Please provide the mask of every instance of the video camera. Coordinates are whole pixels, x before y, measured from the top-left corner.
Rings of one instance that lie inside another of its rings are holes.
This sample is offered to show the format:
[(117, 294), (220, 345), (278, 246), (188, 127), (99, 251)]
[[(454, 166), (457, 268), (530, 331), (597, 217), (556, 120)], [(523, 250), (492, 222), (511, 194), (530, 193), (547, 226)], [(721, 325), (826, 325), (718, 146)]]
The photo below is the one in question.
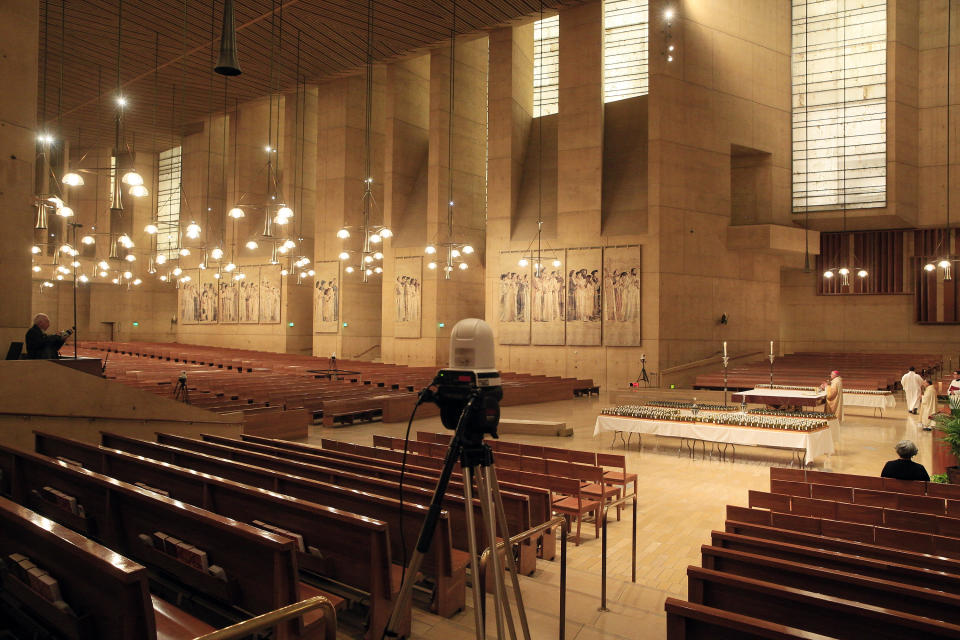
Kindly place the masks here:
[[(450, 339), (450, 367), (439, 370), (434, 380), (436, 391), (426, 395), (424, 399), (434, 401), (440, 409), (442, 425), (447, 429), (456, 430), (463, 415), (464, 425), (463, 435), (472, 440), (481, 440), (485, 433), (497, 438), (497, 428), (500, 417), (499, 403), (503, 395), (500, 375), (495, 366), (493, 332), (489, 325), (481, 319), (470, 318), (459, 321), (453, 328)], [(468, 413), (462, 414), (469, 404)]]

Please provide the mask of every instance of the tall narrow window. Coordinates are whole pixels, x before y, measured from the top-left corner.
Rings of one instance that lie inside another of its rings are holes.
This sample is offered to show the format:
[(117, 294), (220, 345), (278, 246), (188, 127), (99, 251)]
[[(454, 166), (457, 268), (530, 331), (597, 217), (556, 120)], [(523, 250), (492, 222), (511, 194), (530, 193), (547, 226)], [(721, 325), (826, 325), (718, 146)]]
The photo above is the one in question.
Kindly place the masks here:
[(792, 0), (793, 211), (797, 212), (846, 208), (850, 209), (884, 207), (886, 202), (886, 0)]
[(533, 118), (558, 113), (559, 44), (559, 15), (534, 22), (534, 79)]
[(157, 196), (158, 210), (157, 253), (162, 253), (171, 258), (176, 256), (179, 246), (179, 237), (181, 186), (181, 147), (177, 147), (160, 152), (159, 159)]
[(648, 0), (604, 0), (604, 103), (648, 94)]

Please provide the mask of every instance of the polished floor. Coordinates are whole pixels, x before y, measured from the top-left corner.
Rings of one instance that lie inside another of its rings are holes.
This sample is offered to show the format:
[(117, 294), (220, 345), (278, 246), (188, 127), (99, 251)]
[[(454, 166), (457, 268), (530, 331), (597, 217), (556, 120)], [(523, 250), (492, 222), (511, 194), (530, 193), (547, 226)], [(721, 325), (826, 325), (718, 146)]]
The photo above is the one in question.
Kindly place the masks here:
[[(637, 582), (631, 583), (630, 538), (631, 511), (627, 508), (620, 523), (611, 518), (608, 543), (607, 611), (600, 612), (601, 576), (601, 542), (593, 537), (593, 524), (584, 525), (582, 545), (569, 544), (565, 640), (592, 640), (596, 638), (665, 638), (664, 598), (686, 598), (686, 566), (699, 563), (699, 546), (708, 542), (711, 529), (722, 529), (726, 504), (746, 505), (748, 489), (768, 490), (769, 465), (787, 466), (791, 461), (790, 452), (767, 449), (738, 447), (735, 461), (704, 458), (698, 449), (695, 460), (678, 451), (678, 440), (647, 436), (639, 449), (635, 436), (627, 453), (628, 470), (639, 474)], [(848, 409), (845, 422), (834, 431), (836, 454), (816, 460), (809, 468), (878, 476), (884, 462), (896, 457), (892, 446), (901, 439), (913, 439), (921, 450), (916, 460), (929, 468), (931, 434), (919, 429), (915, 417), (907, 414), (900, 396), (897, 407), (882, 417), (863, 407)], [(573, 438), (504, 435), (506, 440), (599, 451), (624, 452), (619, 439), (614, 447), (609, 434), (593, 437), (595, 416), (603, 406), (623, 403), (624, 393), (503, 409), (504, 416), (525, 419), (562, 420), (574, 428)], [(520, 579), (532, 638), (545, 640), (559, 637), (559, 562), (539, 561), (535, 575)], [(462, 640), (474, 638), (473, 609), (469, 608), (449, 620), (432, 615), (420, 608), (414, 609), (413, 639)], [(374, 423), (335, 429), (314, 428), (310, 440), (319, 442), (320, 436), (371, 445), (373, 433), (402, 436), (407, 424)], [(639, 392), (635, 397), (720, 401), (720, 393), (680, 391)], [(442, 430), (438, 417), (415, 421), (413, 430)], [(493, 621), (488, 619), (488, 637), (497, 637)]]

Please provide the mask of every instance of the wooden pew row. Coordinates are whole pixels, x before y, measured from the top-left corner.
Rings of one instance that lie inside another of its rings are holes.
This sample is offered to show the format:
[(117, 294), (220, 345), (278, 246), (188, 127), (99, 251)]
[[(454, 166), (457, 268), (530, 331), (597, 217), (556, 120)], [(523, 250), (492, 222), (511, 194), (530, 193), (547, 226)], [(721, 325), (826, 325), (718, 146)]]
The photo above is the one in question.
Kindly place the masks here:
[(856, 640), (865, 638), (892, 639), (919, 635), (925, 638), (960, 638), (960, 626), (894, 610), (796, 588), (697, 567), (688, 567), (688, 600), (693, 603), (744, 615), (834, 638)]
[[(201, 441), (165, 434), (158, 434), (158, 442), (224, 455), (234, 449), (233, 456), (265, 455), (269, 457), (291, 458), (309, 465), (321, 465), (323, 473), (332, 473), (331, 467), (339, 468), (359, 474), (377, 474), (399, 482), (399, 468), (394, 471), (388, 467), (372, 466), (368, 461), (342, 460), (336, 457), (314, 455), (248, 441), (203, 434)], [(545, 497), (530, 491), (529, 487), (500, 486), (506, 490), (500, 492), (510, 530), (520, 533), (529, 529), (536, 524), (531, 518), (533, 501)], [(466, 509), (461, 478), (454, 475), (445, 498), (451, 511), (455, 548), (468, 552)], [(536, 545), (530, 540), (525, 540), (519, 545), (518, 569), (521, 573), (530, 574), (536, 569)], [(435, 486), (438, 478), (438, 470), (431, 470), (430, 474), (419, 479), (406, 472), (404, 476), (405, 483), (422, 481), (425, 487)], [(482, 514), (478, 500), (473, 502), (477, 540), (482, 541), (487, 538), (482, 528)], [(423, 470), (416, 467), (408, 467), (413, 474)]]
[(702, 568), (737, 576), (770, 582), (779, 586), (803, 590), (927, 618), (956, 625), (960, 622), (960, 596), (924, 587), (908, 585), (885, 579), (865, 576), (832, 568), (826, 568), (725, 548), (704, 545), (701, 549)]
[[(142, 443), (154, 447), (142, 447), (136, 455), (117, 449), (95, 446), (53, 435), (35, 432), (35, 443), (38, 452), (79, 462), (87, 468), (129, 481), (135, 478), (151, 486), (171, 491), (172, 497), (188, 501), (215, 501), (216, 496), (206, 491), (206, 478), (231, 480), (271, 492), (261, 494), (271, 499), (274, 493), (387, 522), (393, 533), (389, 538), (392, 552), (381, 556), (396, 561), (412, 553), (426, 508), (411, 501), (403, 504), (405, 517), (401, 518), (399, 500), (370, 492), (317, 481), (208, 455), (141, 441), (128, 440), (127, 445)], [(463, 608), (465, 601), (465, 557), (453, 555), (448, 515), (445, 510), (440, 517), (431, 551), (424, 559), (423, 570), (437, 585), (435, 610), (448, 617)], [(328, 545), (334, 545), (333, 557), (341, 557), (342, 551), (336, 548), (341, 535), (349, 535), (349, 531), (328, 533), (327, 538), (310, 545), (322, 550)], [(306, 560), (312, 570), (322, 574), (330, 568), (311, 555)], [(258, 518), (296, 533), (302, 532), (277, 520), (272, 514)], [(329, 576), (359, 587), (358, 582), (348, 582), (342, 573)], [(408, 499), (415, 496), (415, 487), (404, 493)], [(407, 546), (405, 551), (401, 541), (405, 538)], [(246, 519), (252, 519), (256, 514), (251, 512)], [(311, 534), (304, 542), (314, 540)], [(402, 522), (404, 535), (399, 534)]]
[[(174, 606), (150, 595), (146, 568), (58, 524), (4, 498), (0, 498), (0, 565), (7, 564), (1, 572), (3, 591), (16, 600), (47, 627), (62, 636), (79, 640), (153, 640), (157, 638), (191, 640), (196, 636), (212, 632), (213, 628)], [(10, 555), (24, 555), (31, 563), (48, 571), (57, 584), (44, 586), (52, 592), (42, 593), (16, 575)], [(58, 606), (50, 599), (55, 595), (62, 604)]]
[(923, 495), (948, 499), (960, 499), (960, 485), (956, 485), (919, 481), (909, 481), (880, 477), (796, 469), (770, 467), (770, 479), (832, 486)]
[(836, 502), (888, 508), (931, 514), (946, 515), (953, 517), (960, 517), (960, 500), (931, 496), (837, 486), (779, 480), (771, 480), (771, 492), (806, 499), (812, 498)]
[(821, 635), (759, 619), (672, 598), (666, 598), (665, 607), (667, 615), (667, 640), (716, 640), (726, 638), (741, 640), (786, 640), (796, 638), (807, 640), (828, 640), (829, 636)]
[[(377, 453), (385, 450), (357, 445), (348, 445), (352, 452), (333, 449), (323, 449), (310, 445), (280, 440), (273, 440), (246, 435), (241, 435), (242, 442), (283, 450), (274, 454), (286, 456), (297, 455), (297, 459), (383, 477), (399, 478), (401, 464), (399, 454), (388, 459), (380, 458)], [(498, 481), (505, 500), (510, 492), (528, 496), (531, 527), (541, 524), (552, 518), (549, 488), (508, 481), (498, 473)], [(422, 457), (416, 459), (408, 456), (406, 478), (413, 482), (424, 482), (420, 485), (432, 489), (436, 484), (440, 466), (434, 459)], [(542, 536), (542, 557), (549, 560), (555, 557), (555, 532), (549, 531)], [(462, 494), (462, 477), (456, 471), (450, 484), (454, 490)], [(517, 523), (508, 522), (511, 531), (522, 532), (524, 528), (517, 528)], [(203, 436), (211, 441), (218, 441), (215, 437)], [(340, 446), (348, 443), (329, 441)], [(321, 463), (318, 458), (325, 459)]]
[[(291, 538), (270, 533), (61, 461), (0, 446), (0, 491), (21, 505), (100, 542), (111, 549), (151, 568), (189, 591), (216, 602), (219, 609), (232, 610), (237, 618), (268, 612), (319, 593), (316, 589), (299, 581), (294, 542)], [(314, 611), (275, 629), (276, 638), (319, 638), (324, 636), (328, 622), (322, 612)], [(196, 548), (190, 552), (157, 536), (159, 532)], [(60, 492), (65, 498), (52, 501), (50, 489)], [(212, 572), (203, 565), (218, 567)]]
[[(369, 603), (368, 638), (379, 638), (392, 610), (396, 593), (399, 589), (399, 571), (392, 566), (387, 524), (365, 514), (361, 517), (347, 510), (339, 509), (279, 493), (271, 492), (194, 470), (148, 460), (120, 452), (97, 451), (94, 447), (39, 433), (35, 437), (37, 452), (64, 456), (81, 453), (86, 461), (99, 455), (98, 465), (87, 468), (129, 483), (139, 483), (165, 492), (170, 497), (226, 517), (258, 526), (257, 521), (298, 535), (298, 567), (360, 592)], [(402, 614), (400, 631), (409, 629), (410, 614), (409, 609)]]

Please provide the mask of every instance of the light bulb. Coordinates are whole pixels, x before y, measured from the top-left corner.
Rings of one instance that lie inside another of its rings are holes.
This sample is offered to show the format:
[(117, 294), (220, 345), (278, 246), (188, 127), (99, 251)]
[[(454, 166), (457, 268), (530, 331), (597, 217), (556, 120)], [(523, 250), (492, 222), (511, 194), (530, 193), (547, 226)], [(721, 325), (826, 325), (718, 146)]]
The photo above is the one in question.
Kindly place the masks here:
[(338, 238), (342, 239), (346, 239), (350, 237), (350, 235), (349, 231), (345, 228), (341, 228), (336, 234)]
[(283, 242), (282, 247), (285, 249), (291, 249), (296, 247), (296, 243), (292, 240), (288, 239)]
[(59, 252), (67, 254), (71, 253), (72, 249), (69, 244), (64, 244), (59, 247)]
[(127, 105), (127, 101), (125, 97), (122, 96), (118, 96), (116, 100), (118, 106), (120, 107), (124, 107)]
[(135, 245), (128, 235), (124, 234), (118, 238), (118, 242), (125, 248), (129, 249), (134, 248)]
[(935, 270), (936, 266), (932, 263), (929, 263), (925, 264), (924, 269), (929, 272), (931, 272)]
[(224, 254), (222, 249), (218, 247), (215, 247), (211, 252), (211, 257), (216, 260), (221, 260)]
[(277, 249), (278, 253), (282, 254), (286, 254), (289, 250), (285, 245), (280, 245)]
[(526, 267), (529, 265), (529, 261), (525, 258), (521, 258), (518, 262), (518, 265), (522, 267)]
[(311, 277), (315, 276), (315, 271), (311, 269), (307, 271), (307, 274)]
[(950, 261), (946, 259), (942, 259), (938, 264), (939, 267), (945, 269), (949, 266), (950, 266)]
[(78, 279), (79, 279), (79, 281), (83, 283), (87, 283), (89, 280), (88, 276), (84, 275), (86, 274), (81, 274)]
[(166, 275), (161, 275), (159, 279), (160, 279), (161, 282), (167, 282), (168, 278)]
[(63, 217), (74, 217), (74, 212), (72, 208), (68, 206), (64, 205), (57, 210), (57, 215)]
[(828, 278), (832, 278), (834, 275), (832, 271), (830, 270), (826, 270), (828, 271), (824, 272), (824, 277), (830, 279)]
[(149, 195), (149, 190), (145, 186), (141, 185), (135, 185), (130, 188), (129, 192), (131, 196), (136, 197), (145, 197)]
[(448, 265), (444, 267), (444, 271), (447, 272), (451, 272), (453, 269), (453, 267)]
[(675, 50), (675, 46), (672, 44), (670, 44), (667, 48), (668, 51), (672, 52)]
[(281, 269), (281, 276), (287, 276), (288, 274), (289, 273), (287, 269)]
[(191, 254), (190, 250), (188, 248), (184, 247), (179, 250), (179, 255), (183, 257), (187, 257)]
[(47, 199), (47, 201), (53, 204), (58, 209), (64, 206), (64, 202), (60, 198), (55, 196), (52, 196)]
[(42, 284), (46, 287), (52, 287), (54, 286), (51, 282), (47, 281), (46, 281)]
[(461, 252), (457, 249), (455, 249), (455, 248), (451, 250), (451, 256), (454, 258), (458, 258), (461, 256)]
[(75, 268), (79, 268), (81, 265), (80, 261), (74, 260), (75, 261), (71, 262), (71, 266)]
[(371, 255), (368, 255), (364, 256), (363, 261), (364, 263), (369, 264), (373, 262), (373, 258)]
[(236, 265), (234, 263), (230, 262), (224, 268), (227, 272), (231, 272), (236, 269)]
[(845, 267), (839, 269), (839, 274), (845, 276), (849, 274), (849, 269), (848, 269)]
[(249, 240), (245, 245), (247, 249), (253, 250), (257, 249), (259, 245), (258, 244), (255, 240)]
[(195, 239), (199, 238), (201, 231), (201, 227), (195, 222), (191, 222), (187, 227), (186, 231), (186, 235), (188, 238)]
[(373, 254), (373, 258), (376, 260), (382, 260), (383, 258), (383, 253), (378, 251)]
[(307, 272), (300, 272), (299, 274), (299, 278), (303, 279), (307, 277)]
[(435, 254), (437, 251), (435, 247), (431, 245), (428, 245), (425, 249), (425, 253), (430, 254)]
[(91, 245), (95, 243), (95, 241), (94, 237), (89, 235), (86, 235), (81, 238), (81, 243), (85, 245)]
[(188, 282), (192, 280), (191, 276), (187, 275), (185, 277), (184, 275), (181, 279), (182, 282)]
[(31, 247), (31, 253), (33, 254), (37, 254), (41, 253), (41, 250), (39, 246), (35, 245)]
[(62, 184), (69, 186), (84, 186), (84, 179), (80, 174), (70, 171), (63, 175), (61, 180)]
[(868, 276), (868, 272), (864, 269), (860, 269), (857, 273), (857, 277), (864, 278)]
[(353, 273), (355, 270), (353, 266), (347, 266), (345, 269), (346, 273)]
[(167, 259), (166, 255), (164, 254), (158, 254), (155, 260), (158, 265), (162, 265), (166, 263)]
[(388, 228), (387, 227), (383, 227), (378, 233), (383, 238), (389, 239), (393, 236), (393, 232)]
[(559, 268), (561, 265), (561, 261), (558, 259), (554, 259), (552, 262), (552, 266), (556, 268)]
[(377, 266), (377, 267), (374, 268), (374, 272), (378, 274), (381, 274), (383, 271), (382, 267)]
[(673, 57), (672, 55), (667, 55), (667, 62), (672, 62), (674, 58)]
[(182, 273), (183, 272), (181, 268), (180, 267), (176, 267), (172, 272), (174, 276), (180, 276)]
[(99, 269), (104, 270), (108, 270), (109, 268), (109, 264), (105, 261), (101, 260), (97, 265)]
[(142, 177), (134, 168), (126, 173), (122, 176), (121, 181), (125, 184), (132, 186), (142, 186), (144, 182)]
[(292, 209), (284, 205), (278, 209), (277, 216), (283, 218), (289, 218), (293, 216), (293, 212)]
[(462, 262), (460, 263), (459, 264), (459, 269), (462, 270), (466, 270), (468, 267), (467, 263)]
[(58, 281), (62, 281), (64, 279), (63, 276), (64, 275), (57, 275), (56, 278)]
[(132, 272), (128, 271), (126, 271), (123, 273), (123, 277), (126, 279), (131, 279), (133, 276)]
[(119, 284), (119, 282), (120, 282), (118, 278), (113, 278), (111, 282), (114, 284)]
[(350, 255), (346, 251), (339, 253), (338, 258), (341, 260), (345, 260), (349, 259)]
[(205, 262), (200, 262), (198, 266), (199, 269), (202, 270), (206, 270), (207, 268), (207, 266)]
[(108, 276), (108, 272), (106, 271), (101, 271), (97, 274), (101, 277), (105, 278)]
[(377, 233), (372, 233), (369, 238), (370, 242), (376, 244), (381, 242), (382, 240), (381, 236)]
[(538, 273), (542, 268), (542, 264), (538, 262), (537, 262), (533, 264), (535, 269)]
[(221, 274), (219, 273), (214, 273), (214, 279), (220, 280), (219, 279), (221, 278)]
[(236, 219), (244, 218), (245, 216), (243, 210), (238, 207), (233, 207), (228, 213), (229, 217)]
[(431, 262), (428, 263), (427, 267), (432, 270), (434, 270), (437, 268), (437, 264), (436, 263), (431, 261)]
[(289, 219), (290, 218), (284, 217), (282, 217), (278, 215), (274, 218), (273, 222), (278, 225), (284, 225), (288, 223)]
[(70, 270), (63, 266), (62, 265), (57, 267), (57, 271), (60, 273), (64, 274), (68, 274)]
[(367, 276), (369, 276), (373, 273), (371, 269), (366, 269), (365, 272)]
[(129, 262), (133, 262), (137, 259), (136, 258), (134, 254), (128, 254), (125, 256), (125, 260)]
[(470, 244), (463, 246), (462, 251), (463, 253), (469, 255), (473, 253), (474, 253), (474, 248)]
[(133, 285), (138, 286), (142, 283), (142, 280), (140, 278), (136, 278), (133, 282)]
[(667, 8), (664, 12), (664, 19), (669, 22), (673, 19), (674, 15), (674, 9), (672, 8)]
[(41, 271), (41, 267), (38, 265), (34, 265), (32, 268), (33, 272), (39, 272)]
[(266, 144), (264, 148), (265, 152), (269, 153), (273, 151), (272, 147)]

